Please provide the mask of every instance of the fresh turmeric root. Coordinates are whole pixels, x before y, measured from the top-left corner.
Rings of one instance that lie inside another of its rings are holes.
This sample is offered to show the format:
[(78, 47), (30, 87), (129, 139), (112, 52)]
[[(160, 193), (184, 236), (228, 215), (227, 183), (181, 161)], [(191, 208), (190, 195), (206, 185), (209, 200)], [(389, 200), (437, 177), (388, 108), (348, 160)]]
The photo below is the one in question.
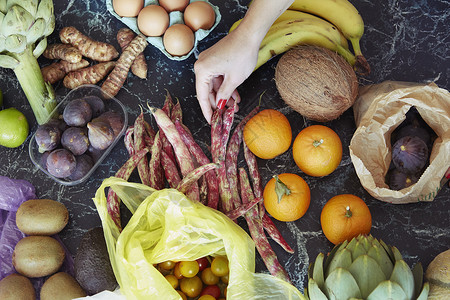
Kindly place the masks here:
[(46, 50), (43, 52), (43, 56), (49, 59), (61, 59), (67, 61), (71, 63), (77, 63), (81, 61), (82, 57), (82, 55), (80, 51), (76, 48), (70, 45), (64, 44), (52, 44), (47, 46)]
[(103, 83), (101, 88), (105, 95), (115, 96), (119, 91), (126, 79), (131, 66), (133, 62), (140, 53), (142, 53), (145, 48), (148, 44), (144, 35), (140, 34), (136, 36), (124, 50), (117, 61), (117, 63), (110, 75), (108, 77)]
[(42, 68), (41, 71), (45, 81), (53, 84), (60, 80), (62, 80), (67, 73), (80, 69), (87, 67), (89, 64), (89, 62), (83, 59), (77, 63), (70, 63), (64, 60), (61, 60), (52, 64)]
[(66, 88), (73, 89), (81, 85), (86, 84), (95, 84), (104, 78), (114, 67), (116, 63), (114, 60), (109, 62), (104, 62), (85, 68), (70, 72), (64, 77), (63, 83)]
[(86, 36), (74, 27), (65, 27), (61, 29), (60, 34), (60, 40), (65, 44), (70, 44), (80, 50), (83, 56), (98, 61), (102, 62), (106, 62), (116, 58), (120, 55), (115, 48), (111, 45), (107, 43), (96, 41)]
[[(133, 74), (143, 79), (147, 79), (147, 74), (148, 68), (144, 53), (140, 53), (136, 58), (132, 64), (130, 69)], [(131, 29), (127, 28), (122, 28), (118, 31), (117, 36), (117, 40), (123, 52), (127, 46), (128, 46), (135, 36), (135, 34)]]

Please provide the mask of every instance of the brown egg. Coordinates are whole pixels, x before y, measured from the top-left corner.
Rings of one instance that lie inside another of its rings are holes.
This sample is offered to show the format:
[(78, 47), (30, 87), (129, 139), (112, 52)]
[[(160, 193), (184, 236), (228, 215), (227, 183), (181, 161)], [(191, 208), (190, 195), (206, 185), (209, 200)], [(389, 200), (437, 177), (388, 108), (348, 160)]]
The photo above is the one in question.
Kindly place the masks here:
[(144, 0), (113, 0), (113, 7), (114, 11), (120, 16), (123, 17), (135, 17), (137, 16), (144, 5)]
[(199, 29), (203, 29), (207, 30), (211, 28), (214, 24), (215, 20), (215, 13), (211, 5), (206, 2), (202, 1), (197, 1), (189, 4), (186, 8), (184, 14), (184, 20), (185, 24), (191, 28), (194, 32)]
[(165, 48), (167, 52), (174, 56), (181, 56), (185, 55), (191, 51), (194, 45), (195, 37), (193, 31), (187, 26), (183, 24), (174, 24), (167, 29), (163, 37), (163, 43)]
[(169, 26), (169, 16), (165, 9), (158, 5), (148, 5), (141, 10), (137, 18), (137, 22), (139, 30), (146, 36), (161, 36)]
[(184, 11), (184, 10), (189, 3), (189, 0), (159, 0), (159, 5), (163, 7), (167, 12), (178, 11)]

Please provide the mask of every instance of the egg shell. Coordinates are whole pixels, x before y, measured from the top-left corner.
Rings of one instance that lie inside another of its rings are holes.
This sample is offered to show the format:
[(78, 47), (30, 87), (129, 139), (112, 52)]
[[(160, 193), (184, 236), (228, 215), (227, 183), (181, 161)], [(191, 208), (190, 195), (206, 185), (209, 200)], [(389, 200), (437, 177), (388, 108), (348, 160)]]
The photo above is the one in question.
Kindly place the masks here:
[(119, 16), (124, 17), (137, 17), (144, 5), (144, 0), (113, 0), (113, 6), (114, 10)]
[(141, 10), (137, 18), (137, 22), (139, 30), (146, 36), (160, 36), (164, 34), (169, 25), (169, 16), (165, 9), (158, 5), (148, 5)]
[(159, 5), (163, 7), (167, 12), (178, 11), (184, 11), (186, 7), (189, 3), (189, 0), (160, 0), (159, 3)]
[(167, 29), (163, 37), (163, 43), (165, 48), (167, 52), (174, 56), (181, 56), (185, 55), (191, 51), (194, 45), (195, 41), (195, 37), (193, 31), (187, 26), (183, 24), (174, 24)]
[(186, 8), (184, 14), (184, 20), (185, 24), (191, 28), (194, 32), (200, 29), (208, 30), (214, 25), (215, 19), (215, 14), (214, 10), (209, 3), (202, 1), (196, 1), (190, 3)]

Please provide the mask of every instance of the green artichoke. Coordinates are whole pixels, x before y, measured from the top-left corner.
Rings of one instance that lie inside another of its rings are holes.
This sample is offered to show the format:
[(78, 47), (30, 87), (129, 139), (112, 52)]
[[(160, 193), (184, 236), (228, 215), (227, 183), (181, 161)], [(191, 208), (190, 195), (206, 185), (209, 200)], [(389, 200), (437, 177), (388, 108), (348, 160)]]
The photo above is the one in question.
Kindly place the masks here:
[(386, 245), (383, 241), (379, 241), (371, 236), (361, 235), (350, 240), (335, 246), (324, 262), (324, 254), (320, 252), (314, 263), (310, 264), (308, 274), (308, 286), (305, 290), (305, 296), (312, 300), (345, 299), (378, 299), (382, 300), (391, 299), (395, 300), (410, 299), (426, 300), (429, 292), (429, 282), (423, 283), (423, 269), (420, 262), (411, 270), (396, 247)]
[(45, 122), (51, 112), (56, 106), (55, 94), (51, 85), (44, 81), (37, 59), (44, 51), (47, 46), (47, 38), (53, 31), (55, 27), (55, 21), (53, 4), (52, 0), (0, 0), (0, 67), (13, 69), (31, 106), (39, 124)]

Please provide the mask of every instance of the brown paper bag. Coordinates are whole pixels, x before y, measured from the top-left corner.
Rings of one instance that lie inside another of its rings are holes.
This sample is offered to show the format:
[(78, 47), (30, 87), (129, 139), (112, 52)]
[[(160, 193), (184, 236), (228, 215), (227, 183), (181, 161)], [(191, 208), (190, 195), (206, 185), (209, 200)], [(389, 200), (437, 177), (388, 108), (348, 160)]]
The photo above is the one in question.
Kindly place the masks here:
[[(446, 180), (442, 179), (450, 165), (450, 92), (433, 84), (422, 84), (406, 82), (385, 81), (379, 84), (365, 86), (360, 88), (359, 95), (353, 107), (357, 127), (349, 146), (351, 159), (361, 183), (366, 190), (375, 198), (382, 201), (397, 204), (425, 201), (432, 201)], [(435, 141), (430, 156), (430, 164), (423, 173), (418, 182), (407, 188), (398, 191), (390, 190), (384, 180), (391, 161), (391, 133), (405, 120), (405, 115), (413, 105), (428, 125), (433, 129), (438, 136)]]

